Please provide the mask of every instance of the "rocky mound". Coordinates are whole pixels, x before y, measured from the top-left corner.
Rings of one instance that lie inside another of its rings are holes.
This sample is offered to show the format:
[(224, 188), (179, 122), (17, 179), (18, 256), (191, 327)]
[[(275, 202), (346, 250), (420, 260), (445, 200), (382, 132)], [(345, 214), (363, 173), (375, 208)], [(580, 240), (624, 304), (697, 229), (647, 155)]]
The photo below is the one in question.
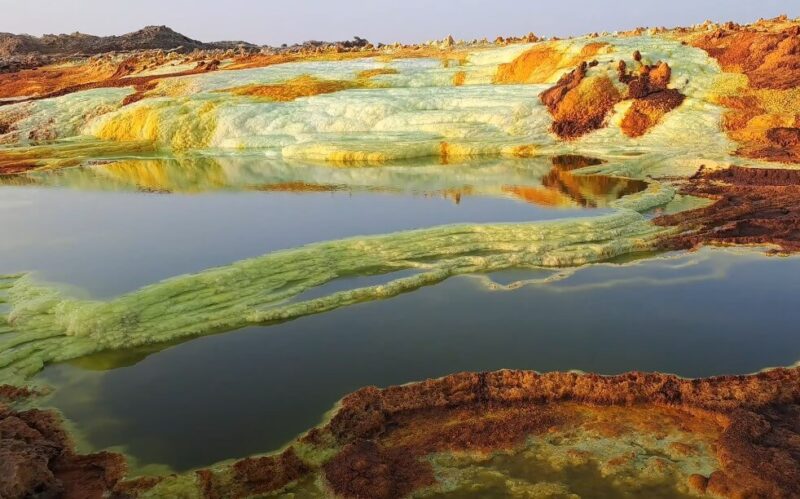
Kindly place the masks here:
[(49, 34), (39, 37), (22, 34), (0, 33), (0, 57), (5, 58), (16, 56), (40, 55), (97, 54), (112, 52), (156, 49), (165, 50), (178, 50), (184, 52), (235, 47), (241, 45), (254, 46), (244, 42), (227, 42), (205, 43), (192, 39), (165, 26), (148, 26), (140, 30), (123, 35), (102, 37), (78, 33), (53, 35)]

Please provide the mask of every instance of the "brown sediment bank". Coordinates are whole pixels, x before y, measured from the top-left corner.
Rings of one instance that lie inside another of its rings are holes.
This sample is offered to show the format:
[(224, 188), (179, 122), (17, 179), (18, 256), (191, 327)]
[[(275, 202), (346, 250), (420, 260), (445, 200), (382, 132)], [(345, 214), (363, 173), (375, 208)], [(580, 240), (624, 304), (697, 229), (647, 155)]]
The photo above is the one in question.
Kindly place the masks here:
[(703, 244), (738, 245), (770, 245), (780, 252), (800, 252), (800, 170), (753, 168), (732, 166), (726, 169), (705, 173), (701, 172), (695, 177), (684, 182), (681, 188), (683, 193), (714, 199), (714, 203), (707, 207), (659, 217), (653, 221), (657, 224), (679, 226), (683, 231), (663, 241), (665, 248), (692, 248)]
[[(590, 374), (513, 371), (457, 374), (434, 380), (380, 389), (368, 386), (345, 397), (329, 422), (307, 433), (278, 455), (246, 458), (232, 464), (195, 471), (181, 482), (204, 497), (239, 497), (291, 490), (313, 476), (321, 477), (325, 489), (346, 497), (392, 498), (439, 486), (432, 456), (513, 452), (531, 438), (551, 438), (556, 442), (577, 436), (584, 439), (651, 437), (667, 442), (667, 456), (652, 455), (646, 462), (666, 480), (683, 480), (674, 486), (694, 493), (726, 497), (792, 497), (800, 494), (800, 369), (787, 367), (747, 376), (727, 376), (690, 380), (662, 374), (631, 373), (609, 377)], [(148, 490), (153, 494), (177, 485), (176, 476), (123, 481), (124, 463), (121, 457), (106, 453), (77, 457), (53, 414), (41, 411), (14, 411), (5, 408), (1, 422), (3, 446), (21, 465), (8, 468), (2, 483), (23, 498), (22, 492), (68, 491), (95, 498), (99, 489), (118, 497), (135, 497)], [(606, 455), (572, 449), (569, 455), (611, 469), (627, 468), (629, 473), (636, 473), (636, 461), (626, 454)], [(705, 453), (716, 468), (698, 474), (680, 463)]]
[(80, 499), (101, 498), (124, 477), (127, 462), (122, 455), (106, 452), (84, 455), (77, 454), (59, 418), (54, 412), (32, 409), (18, 412), (0, 404), (0, 497), (12, 499), (34, 497), (58, 497)]
[(742, 76), (739, 80), (730, 80), (717, 90), (716, 100), (727, 109), (721, 127), (739, 146), (738, 154), (745, 157), (788, 163), (800, 162), (800, 25), (783, 17), (771, 20), (763, 20), (748, 26), (727, 23), (710, 32), (690, 34), (684, 38), (694, 46), (704, 50), (717, 60), (725, 71), (734, 76)]

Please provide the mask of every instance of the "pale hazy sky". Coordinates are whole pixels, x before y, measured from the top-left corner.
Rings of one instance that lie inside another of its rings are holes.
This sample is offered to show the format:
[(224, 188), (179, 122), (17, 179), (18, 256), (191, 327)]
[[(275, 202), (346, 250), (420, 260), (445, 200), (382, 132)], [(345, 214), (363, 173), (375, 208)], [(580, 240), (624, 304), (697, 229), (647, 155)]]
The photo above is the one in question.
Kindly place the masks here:
[(152, 24), (167, 25), (188, 36), (205, 41), (238, 39), (261, 44), (293, 43), (310, 39), (343, 40), (358, 35), (374, 42), (421, 41), (453, 34), (457, 38), (466, 39), (524, 34), (530, 31), (546, 36), (563, 36), (598, 31), (611, 31), (643, 26), (670, 26), (696, 24), (706, 19), (743, 22), (785, 13), (792, 17), (800, 17), (800, 0), (432, 0), (0, 0), (0, 32), (28, 33), (32, 34), (81, 32), (100, 35), (121, 34)]

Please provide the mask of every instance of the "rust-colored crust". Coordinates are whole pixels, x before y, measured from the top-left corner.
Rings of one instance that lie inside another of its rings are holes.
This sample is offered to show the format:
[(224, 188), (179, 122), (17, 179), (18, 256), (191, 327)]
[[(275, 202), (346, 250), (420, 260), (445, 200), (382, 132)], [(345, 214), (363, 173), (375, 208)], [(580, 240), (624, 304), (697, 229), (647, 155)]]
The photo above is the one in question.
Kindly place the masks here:
[(731, 245), (736, 244), (771, 245), (779, 252), (800, 252), (800, 170), (733, 167), (708, 173), (702, 172), (682, 184), (682, 193), (714, 199), (714, 203), (707, 207), (656, 218), (654, 222), (661, 225), (679, 226), (682, 230), (679, 235), (668, 238), (662, 243), (665, 248), (692, 248), (705, 244)]
[[(527, 435), (569, 421), (570, 410), (562, 410), (561, 404), (576, 403), (583, 405), (621, 406), (642, 405), (652, 408), (654, 418), (661, 408), (678, 408), (688, 411), (703, 411), (714, 415), (724, 428), (716, 445), (721, 468), (710, 476), (707, 484), (709, 492), (728, 497), (787, 497), (800, 493), (800, 466), (797, 416), (800, 410), (800, 371), (796, 369), (780, 369), (749, 376), (732, 376), (695, 380), (687, 380), (668, 375), (635, 373), (609, 377), (587, 374), (561, 373), (539, 374), (521, 371), (459, 374), (440, 379), (385, 389), (365, 388), (345, 398), (339, 411), (322, 431), (330, 431), (340, 443), (370, 439), (389, 447), (399, 444), (408, 453), (424, 454), (446, 450), (486, 450), (512, 447)], [(422, 434), (398, 440), (396, 435), (402, 432)], [(449, 420), (447, 428), (436, 425), (439, 420)]]
[(540, 96), (542, 103), (546, 106), (553, 117), (552, 132), (563, 139), (574, 139), (604, 126), (608, 114), (621, 99), (621, 95), (611, 80), (605, 76), (586, 77), (588, 64), (582, 62), (577, 68), (566, 74), (552, 87), (543, 92)]
[(722, 129), (741, 146), (736, 153), (745, 157), (785, 163), (796, 163), (800, 162), (800, 75), (800, 24), (781, 17), (771, 20), (763, 20), (748, 26), (727, 23), (710, 32), (684, 35), (684, 40), (706, 51), (719, 62), (725, 72), (742, 75), (744, 79), (736, 89), (723, 91), (717, 97), (717, 101), (728, 109), (722, 121)]
[(632, 138), (642, 136), (661, 121), (665, 115), (682, 104), (685, 97), (677, 90), (667, 88), (671, 78), (671, 68), (665, 61), (652, 65), (641, 64), (641, 54), (637, 51), (632, 55), (637, 68), (631, 71), (623, 60), (618, 63), (619, 81), (628, 86), (626, 93), (622, 94), (608, 77), (603, 75), (587, 76), (589, 70), (596, 62), (582, 62), (572, 71), (563, 75), (555, 85), (540, 94), (541, 101), (548, 109), (553, 118), (552, 131), (561, 139), (572, 140), (605, 126), (607, 118), (616, 104), (624, 100), (633, 100), (621, 123), (622, 132)]
[(75, 454), (73, 445), (62, 426), (59, 418), (54, 412), (38, 410), (15, 411), (8, 407), (0, 406), (0, 483), (0, 497), (11, 499), (29, 497), (60, 497), (70, 499), (84, 499), (101, 498), (124, 476), (126, 469), (125, 458), (118, 454), (103, 452), (86, 455)]
[(5, 384), (0, 384), (0, 402), (12, 402), (29, 398), (40, 394), (40, 392), (33, 388), (17, 386)]
[(419, 460), (415, 450), (399, 446), (388, 447), (367, 439), (359, 439), (345, 445), (342, 451), (324, 466), (325, 475), (335, 493), (343, 497), (386, 498), (402, 497), (419, 488), (431, 485), (435, 482), (431, 466)]
[[(658, 434), (657, 421), (675, 420), (682, 431), (709, 439), (720, 467), (708, 476), (690, 475), (687, 487), (721, 497), (794, 497), (800, 494), (800, 368), (784, 368), (746, 376), (726, 376), (691, 380), (663, 374), (631, 373), (615, 376), (572, 373), (538, 373), (527, 371), (508, 371), (457, 374), (438, 379), (383, 389), (368, 386), (345, 397), (330, 422), (311, 431), (280, 454), (242, 459), (231, 465), (196, 471), (197, 486), (207, 498), (236, 497), (279, 491), (313, 473), (322, 473), (326, 486), (343, 497), (394, 498), (437, 483), (428, 456), (444, 452), (489, 452), (514, 449), (531, 436), (590, 424), (594, 432), (612, 439), (625, 429), (615, 422), (617, 407), (635, 411), (638, 430)], [(81, 491), (81, 497), (98, 497), (98, 490), (130, 498), (159, 484), (157, 477), (123, 482), (124, 462), (120, 456), (104, 453), (76, 457), (55, 415), (41, 411), (15, 412), (5, 408), (0, 423), (3, 449), (22, 464), (13, 469), (18, 473), (1, 481), (5, 487), (17, 487), (16, 491), (48, 490)], [(317, 462), (304, 461), (309, 448), (333, 449), (332, 457)], [(677, 455), (692, 455), (697, 449), (677, 442), (671, 449)]]
[(624, 61), (619, 62), (618, 70), (620, 81), (628, 85), (627, 99), (633, 99), (633, 103), (624, 116), (621, 123), (621, 130), (629, 137), (638, 137), (645, 134), (662, 120), (665, 115), (682, 104), (685, 97), (677, 90), (668, 88), (672, 73), (669, 64), (662, 62), (652, 65), (641, 64), (641, 55), (638, 51), (633, 54), (634, 61), (640, 66), (636, 69), (629, 72)]
[(800, 81), (800, 26), (796, 25), (776, 32), (750, 27), (744, 27), (733, 24), (729, 24), (710, 33), (698, 37), (692, 42), (694, 46), (701, 48), (717, 59), (725, 71), (747, 74), (752, 88), (786, 89), (796, 87)]

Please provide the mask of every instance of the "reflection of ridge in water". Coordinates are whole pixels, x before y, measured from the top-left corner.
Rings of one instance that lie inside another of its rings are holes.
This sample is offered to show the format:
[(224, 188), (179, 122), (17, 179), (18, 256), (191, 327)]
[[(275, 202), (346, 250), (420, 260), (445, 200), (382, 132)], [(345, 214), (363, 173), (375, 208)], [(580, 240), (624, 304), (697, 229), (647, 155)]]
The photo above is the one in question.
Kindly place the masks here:
[[(27, 184), (64, 187), (86, 190), (126, 190), (169, 193), (194, 193), (225, 190), (305, 193), (342, 191), (404, 193), (445, 196), (457, 203), (465, 196), (512, 197), (537, 205), (556, 207), (603, 207), (622, 196), (644, 190), (646, 182), (598, 175), (577, 175), (570, 172), (577, 168), (599, 164), (601, 160), (576, 156), (560, 156), (553, 158), (503, 158), (481, 159), (443, 166), (433, 159), (391, 164), (378, 167), (339, 167), (293, 162), (260, 156), (181, 156), (170, 158), (152, 158), (126, 159), (107, 164), (91, 165), (51, 172), (34, 172), (25, 177)], [(11, 184), (19, 184), (19, 177), (13, 177)]]
[(552, 158), (553, 169), (542, 179), (542, 184), (550, 189), (559, 191), (565, 194), (582, 206), (589, 207), (605, 206), (607, 203), (627, 195), (642, 191), (648, 186), (645, 181), (598, 175), (576, 175), (571, 172), (580, 168), (602, 164), (602, 160), (573, 155), (563, 155)]

